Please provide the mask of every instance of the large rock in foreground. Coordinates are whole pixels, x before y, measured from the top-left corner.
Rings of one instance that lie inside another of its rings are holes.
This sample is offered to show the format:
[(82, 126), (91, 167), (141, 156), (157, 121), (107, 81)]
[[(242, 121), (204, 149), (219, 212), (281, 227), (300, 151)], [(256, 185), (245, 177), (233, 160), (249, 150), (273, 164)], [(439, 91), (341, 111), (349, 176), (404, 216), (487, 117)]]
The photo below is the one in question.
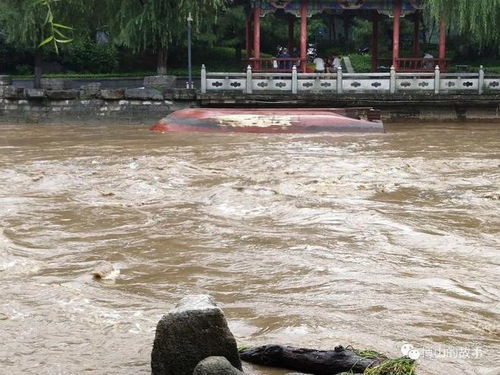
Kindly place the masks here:
[(192, 375), (195, 368), (199, 362), (208, 357), (215, 356), (225, 357), (233, 366), (240, 370), (242, 369), (235, 339), (228, 327), (227, 322), (222, 311), (216, 304), (212, 297), (205, 295), (184, 297), (172, 312), (162, 317), (157, 326), (151, 361), (152, 375)]
[(232, 366), (230, 362), (224, 357), (208, 357), (199, 363), (194, 370), (193, 375), (244, 375), (244, 373)]

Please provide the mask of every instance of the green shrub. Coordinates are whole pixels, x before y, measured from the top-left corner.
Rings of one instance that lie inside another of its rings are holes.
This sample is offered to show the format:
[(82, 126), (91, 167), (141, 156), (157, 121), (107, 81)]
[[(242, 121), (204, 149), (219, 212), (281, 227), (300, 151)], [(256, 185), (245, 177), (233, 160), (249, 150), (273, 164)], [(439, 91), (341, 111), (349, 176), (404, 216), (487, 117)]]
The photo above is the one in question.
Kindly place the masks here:
[(67, 49), (62, 54), (62, 63), (67, 70), (78, 72), (91, 73), (109, 73), (114, 72), (118, 69), (119, 63), (119, 56), (117, 48), (112, 43), (97, 43), (88, 39), (81, 40), (76, 40), (68, 45)]
[(21, 65), (16, 65), (15, 70), (16, 70), (16, 74), (23, 75), (29, 75), (33, 74), (33, 68), (31, 65), (25, 64), (19, 64)]
[(357, 73), (363, 73), (370, 72), (371, 70), (371, 55), (367, 54), (352, 54), (349, 56), (354, 70)]
[[(8, 73), (12, 74), (17, 72), (17, 67), (27, 66), (29, 67), (33, 65), (33, 54), (21, 47), (10, 44), (6, 44), (4, 41), (0, 30), (0, 69), (2, 74)], [(32, 68), (29, 69), (32, 71)]]

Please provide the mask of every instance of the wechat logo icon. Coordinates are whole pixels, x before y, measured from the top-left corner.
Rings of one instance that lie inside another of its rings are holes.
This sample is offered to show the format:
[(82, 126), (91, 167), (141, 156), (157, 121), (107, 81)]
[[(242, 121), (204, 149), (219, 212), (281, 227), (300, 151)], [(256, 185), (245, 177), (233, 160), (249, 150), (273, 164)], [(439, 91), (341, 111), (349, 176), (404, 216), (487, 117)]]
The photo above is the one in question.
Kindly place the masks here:
[(404, 356), (408, 357), (413, 360), (416, 360), (420, 358), (420, 351), (413, 346), (412, 344), (406, 343), (404, 344), (403, 344), (401, 348), (401, 352), (403, 355)]

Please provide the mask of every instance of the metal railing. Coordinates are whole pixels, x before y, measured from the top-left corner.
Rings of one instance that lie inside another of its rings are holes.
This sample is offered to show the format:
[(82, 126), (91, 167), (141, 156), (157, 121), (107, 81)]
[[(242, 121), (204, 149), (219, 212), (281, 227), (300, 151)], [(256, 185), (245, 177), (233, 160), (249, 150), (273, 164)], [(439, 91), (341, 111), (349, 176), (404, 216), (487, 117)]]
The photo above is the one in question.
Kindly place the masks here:
[(334, 73), (299, 73), (296, 67), (293, 67), (291, 72), (254, 72), (249, 65), (245, 73), (208, 72), (203, 64), (201, 74), (201, 93), (230, 91), (248, 94), (257, 93), (289, 93), (293, 94), (306, 93), (357, 94), (366, 93), (384, 93), (389, 94), (404, 93), (465, 94), (500, 93), (500, 75), (486, 75), (482, 66), (477, 73), (442, 73), (438, 65), (433, 72), (413, 73), (398, 72), (392, 67), (389, 73), (344, 73), (341, 67)]

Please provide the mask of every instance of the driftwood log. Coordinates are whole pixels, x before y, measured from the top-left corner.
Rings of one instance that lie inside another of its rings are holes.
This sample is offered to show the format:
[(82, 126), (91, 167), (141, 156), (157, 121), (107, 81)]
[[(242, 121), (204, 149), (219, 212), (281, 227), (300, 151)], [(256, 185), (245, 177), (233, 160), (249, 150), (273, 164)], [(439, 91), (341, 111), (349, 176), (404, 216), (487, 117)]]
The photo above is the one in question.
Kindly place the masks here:
[(248, 362), (266, 366), (283, 368), (318, 375), (331, 375), (344, 372), (363, 373), (366, 368), (378, 365), (379, 361), (372, 359), (362, 358), (349, 349), (339, 346), (332, 351), (325, 351), (284, 346), (274, 345), (269, 345), (243, 350), (240, 354), (241, 359)]

